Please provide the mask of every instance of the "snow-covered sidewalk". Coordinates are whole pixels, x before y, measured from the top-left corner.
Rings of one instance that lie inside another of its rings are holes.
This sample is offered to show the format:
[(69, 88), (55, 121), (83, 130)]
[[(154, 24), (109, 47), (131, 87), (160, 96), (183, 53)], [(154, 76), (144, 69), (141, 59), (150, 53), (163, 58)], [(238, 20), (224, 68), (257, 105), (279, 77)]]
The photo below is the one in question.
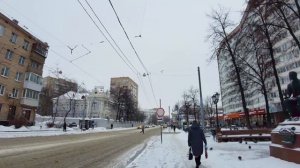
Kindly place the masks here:
[[(217, 143), (207, 134), (208, 146), (208, 159), (205, 159), (203, 155), (201, 161), (202, 163), (200, 167), (205, 168), (255, 168), (268, 167), (275, 168), (299, 168), (300, 165), (275, 158), (270, 156), (269, 149), (270, 142), (261, 142), (255, 143), (251, 142), (243, 143), (234, 142), (222, 143)], [(187, 157), (188, 150), (187, 139), (188, 134), (180, 130), (175, 133), (169, 132), (166, 128), (163, 133), (163, 142), (161, 142), (160, 136), (154, 137), (149, 141), (147, 143), (143, 150), (136, 150), (135, 155), (135, 159), (128, 164), (126, 168), (137, 168), (141, 167), (150, 168), (188, 168), (195, 167), (195, 163), (194, 160), (190, 161)], [(238, 160), (238, 156), (242, 156), (242, 160)], [(252, 149), (248, 149), (250, 145)]]

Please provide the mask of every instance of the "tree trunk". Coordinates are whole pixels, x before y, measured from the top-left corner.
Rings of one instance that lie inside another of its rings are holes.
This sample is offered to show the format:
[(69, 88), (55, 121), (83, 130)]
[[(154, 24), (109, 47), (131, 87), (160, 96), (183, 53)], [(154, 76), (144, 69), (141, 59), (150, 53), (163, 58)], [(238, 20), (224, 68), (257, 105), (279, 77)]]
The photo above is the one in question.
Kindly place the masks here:
[(274, 56), (272, 41), (271, 41), (269, 33), (266, 27), (265, 31), (268, 43), (268, 49), (270, 53), (272, 66), (274, 74), (274, 75), (276, 82), (280, 100), (282, 109), (284, 113), (286, 113), (286, 109), (283, 103), (284, 102), (283, 95), (281, 88), (281, 86), (278, 74), (276, 67), (276, 64)]
[(234, 66), (235, 71), (237, 76), (237, 80), (240, 91), (242, 102), (242, 104), (246, 119), (246, 124), (248, 128), (248, 129), (252, 129), (250, 122), (249, 116), (249, 112), (247, 107), (244, 93), (244, 88), (243, 88), (241, 80), (239, 67), (237, 65), (234, 53), (233, 52), (229, 43), (229, 42), (228, 38), (226, 32), (223, 32), (226, 34), (225, 36), (226, 44), (228, 48), (229, 53), (231, 57), (232, 62)]
[(263, 83), (262, 87), (263, 91), (264, 95), (263, 93), (265, 101), (266, 104), (265, 104), (267, 116), (267, 127), (271, 127), (271, 118), (269, 109), (269, 105), (267, 93), (266, 87), (264, 83)]

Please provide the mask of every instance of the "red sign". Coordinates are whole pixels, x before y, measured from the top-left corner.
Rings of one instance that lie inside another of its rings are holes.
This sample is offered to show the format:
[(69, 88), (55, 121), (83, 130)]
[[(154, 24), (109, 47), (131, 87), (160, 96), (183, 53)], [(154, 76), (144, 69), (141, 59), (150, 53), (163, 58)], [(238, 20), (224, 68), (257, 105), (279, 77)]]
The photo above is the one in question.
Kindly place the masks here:
[(158, 108), (156, 112), (157, 116), (157, 117), (161, 117), (162, 118), (163, 117), (165, 112), (163, 108)]

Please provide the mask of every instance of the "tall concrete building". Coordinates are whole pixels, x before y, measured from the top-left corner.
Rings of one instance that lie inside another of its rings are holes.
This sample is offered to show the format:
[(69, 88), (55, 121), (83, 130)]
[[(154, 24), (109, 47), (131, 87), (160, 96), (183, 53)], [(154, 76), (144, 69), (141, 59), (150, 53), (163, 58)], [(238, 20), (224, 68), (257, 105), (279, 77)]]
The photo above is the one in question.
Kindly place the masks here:
[(17, 20), (12, 20), (0, 13), (0, 67), (1, 71), (0, 78), (0, 122), (3, 124), (12, 124), (20, 119), (25, 120), (28, 124), (32, 124), (35, 119), (35, 115), (39, 100), (39, 94), (42, 88), (42, 76), (43, 68), (48, 51), (48, 44), (40, 40), (19, 26)]
[(118, 77), (114, 78), (111, 78), (110, 89), (111, 91), (114, 90), (116, 91), (121, 88), (130, 90), (131, 94), (132, 95), (135, 102), (137, 103), (138, 101), (138, 87), (137, 83), (132, 80), (131, 78), (127, 77)]
[[(235, 80), (232, 77), (236, 74), (232, 69), (233, 65), (229, 53), (224, 50), (220, 50), (218, 54), (218, 62), (220, 83), (221, 87), (222, 102), (226, 119), (226, 117), (236, 119), (243, 119), (244, 113), (243, 111), (240, 92)], [(300, 55), (299, 48), (295, 47), (295, 43), (287, 30), (282, 30), (278, 31), (275, 31), (270, 35), (273, 43), (273, 48), (277, 71), (280, 79), (281, 90), (284, 92), (289, 82), (288, 72), (295, 71), (300, 75)], [(251, 85), (250, 87), (244, 79), (242, 83), (247, 90), (245, 90), (245, 95), (247, 103), (247, 107), (250, 113), (250, 117), (254, 117), (252, 121), (255, 122), (257, 121), (262, 122), (266, 118), (265, 100), (263, 94), (256, 91), (260, 89), (258, 85)], [(282, 110), (279, 97), (278, 90), (273, 73), (272, 68), (266, 77), (266, 84), (268, 88), (268, 94), (269, 110), (273, 118), (272, 118), (274, 122), (278, 122), (276, 115), (280, 113)], [(259, 19), (257, 15), (253, 15), (258, 3), (263, 2), (263, 1), (250, 0), (240, 23), (228, 36), (230, 39), (230, 43), (234, 46), (237, 41), (239, 35), (241, 35), (241, 31), (248, 31), (240, 28), (244, 25), (250, 25)], [(287, 17), (289, 20), (296, 36), (300, 39), (300, 25), (299, 18), (291, 16), (293, 12), (290, 12)], [(263, 8), (264, 17), (269, 18), (273, 18), (274, 13), (273, 9), (266, 10), (267, 8)], [(255, 55), (249, 55), (248, 53), (246, 60), (251, 63), (255, 62)], [(268, 53), (267, 49), (261, 49), (258, 53), (262, 55)], [(270, 62), (270, 57), (266, 57), (264, 62)], [(283, 22), (279, 19), (275, 20), (271, 22)], [(241, 43), (247, 44), (247, 41), (243, 40)], [(245, 67), (244, 71), (250, 70)], [(220, 47), (221, 49), (223, 44), (221, 42)], [(292, 5), (295, 1), (290, 1)], [(256, 68), (258, 67), (254, 66), (252, 67)]]
[(74, 81), (67, 79), (60, 78), (56, 78), (48, 76), (43, 78), (43, 89), (49, 89), (51, 92), (51, 96), (52, 98), (57, 97), (66, 93), (70, 91), (78, 92), (78, 84)]

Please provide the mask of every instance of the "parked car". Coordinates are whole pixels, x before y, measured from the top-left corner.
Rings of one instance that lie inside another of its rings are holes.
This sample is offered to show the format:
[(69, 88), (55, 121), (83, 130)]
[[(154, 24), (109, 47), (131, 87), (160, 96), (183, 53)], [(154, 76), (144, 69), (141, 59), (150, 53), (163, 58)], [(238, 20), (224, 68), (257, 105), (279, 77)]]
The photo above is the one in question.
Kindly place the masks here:
[(77, 124), (74, 122), (70, 123), (69, 122), (68, 127), (77, 127)]

